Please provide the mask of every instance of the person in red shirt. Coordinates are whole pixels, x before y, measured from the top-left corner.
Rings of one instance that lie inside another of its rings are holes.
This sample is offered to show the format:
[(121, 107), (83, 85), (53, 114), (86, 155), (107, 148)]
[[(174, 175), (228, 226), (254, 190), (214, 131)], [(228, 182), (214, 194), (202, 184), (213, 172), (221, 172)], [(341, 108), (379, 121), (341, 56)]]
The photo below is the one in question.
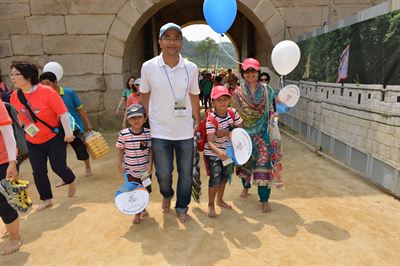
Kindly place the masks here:
[(127, 109), (133, 104), (139, 104), (139, 98), (140, 94), (139, 90), (140, 86), (140, 78), (137, 78), (134, 83), (135, 88), (132, 93), (128, 96), (126, 104), (126, 109)]
[[(67, 107), (58, 93), (50, 87), (40, 84), (38, 78), (38, 69), (33, 63), (22, 61), (12, 63), (10, 75), (12, 83), (18, 90), (13, 92), (10, 102), (13, 104), (18, 112), (19, 119), (23, 125), (26, 132), (26, 137), (30, 162), (32, 167), (35, 184), (42, 201), (36, 209), (40, 211), (52, 205), (52, 200), (53, 196), (47, 172), (47, 160), (49, 160), (52, 169), (68, 186), (68, 196), (71, 197), (76, 193), (76, 187), (74, 182), (75, 176), (66, 163), (66, 142), (71, 143), (75, 138), (71, 130)], [(27, 102), (28, 108), (19, 100), (23, 94)]]
[[(18, 180), (18, 176), (16, 156), (16, 140), (15, 142), (12, 126), (12, 121), (1, 98), (0, 100), (0, 180), (7, 178), (15, 181)], [(5, 225), (5, 230), (2, 235), (8, 235), (9, 239), (4, 246), (2, 252), (3, 255), (8, 255), (18, 251), (22, 244), (22, 240), (20, 235), (19, 226), (20, 225), (18, 213), (8, 202), (5, 196), (3, 195), (4, 191), (2, 187), (0, 189), (0, 215)]]
[(126, 124), (127, 118), (127, 111), (130, 106), (134, 104), (139, 104), (139, 99), (140, 91), (139, 93), (140, 83), (140, 78), (137, 78), (134, 82), (134, 89), (133, 89), (131, 94), (128, 95), (126, 102), (126, 106), (124, 114), (124, 118), (123, 118)]

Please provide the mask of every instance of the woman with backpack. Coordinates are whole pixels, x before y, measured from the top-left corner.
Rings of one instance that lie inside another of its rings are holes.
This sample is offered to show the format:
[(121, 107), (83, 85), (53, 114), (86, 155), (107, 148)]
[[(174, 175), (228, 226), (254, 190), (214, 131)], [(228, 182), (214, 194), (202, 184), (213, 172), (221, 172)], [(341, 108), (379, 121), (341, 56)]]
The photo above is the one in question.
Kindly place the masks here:
[(269, 86), (265, 86), (258, 81), (260, 73), (260, 65), (257, 59), (248, 58), (243, 61), (241, 74), (244, 79), (244, 84), (233, 92), (232, 99), (232, 106), (236, 109), (243, 121), (243, 127), (251, 137), (253, 145), (253, 150), (252, 155), (248, 162), (241, 166), (237, 167), (236, 173), (241, 178), (243, 186), (243, 192), (239, 195), (245, 199), (248, 195), (248, 191), (251, 186), (251, 180), (258, 188), (258, 193), (261, 204), (261, 211), (264, 213), (272, 211), (268, 202), (271, 191), (271, 187), (273, 183), (273, 177), (271, 173), (272, 166), (269, 157), (268, 152), (270, 141), (269, 128), (268, 124), (270, 120), (270, 110), (274, 99), (276, 95), (273, 89)]
[(38, 75), (38, 70), (35, 64), (23, 61), (12, 62), (10, 75), (11, 81), (18, 90), (14, 91), (10, 101), (15, 107), (18, 112), (19, 119), (24, 126), (26, 137), (30, 162), (32, 167), (35, 184), (40, 196), (41, 202), (36, 209), (40, 211), (52, 205), (52, 200), (53, 196), (48, 176), (47, 162), (49, 159), (52, 170), (68, 185), (68, 196), (73, 197), (76, 191), (75, 180), (75, 176), (66, 163), (66, 142), (70, 143), (74, 140), (74, 136), (70, 126), (68, 111), (62, 99), (58, 93), (50, 87), (39, 84)]

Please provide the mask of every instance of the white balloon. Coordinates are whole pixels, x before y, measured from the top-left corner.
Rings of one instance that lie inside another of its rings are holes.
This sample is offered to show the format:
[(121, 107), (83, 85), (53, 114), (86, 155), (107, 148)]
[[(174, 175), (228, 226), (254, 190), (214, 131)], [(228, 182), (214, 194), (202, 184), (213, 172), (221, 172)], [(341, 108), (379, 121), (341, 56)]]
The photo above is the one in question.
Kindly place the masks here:
[(274, 48), (272, 52), (271, 57), (272, 64), (277, 72), (281, 75), (286, 75), (295, 69), (300, 60), (300, 50), (298, 46), (295, 42), (289, 40), (285, 40), (278, 43)]
[(49, 62), (44, 66), (43, 71), (44, 72), (51, 72), (56, 75), (57, 81), (60, 81), (63, 76), (63, 70), (62, 66), (58, 63), (53, 61), (54, 62)]

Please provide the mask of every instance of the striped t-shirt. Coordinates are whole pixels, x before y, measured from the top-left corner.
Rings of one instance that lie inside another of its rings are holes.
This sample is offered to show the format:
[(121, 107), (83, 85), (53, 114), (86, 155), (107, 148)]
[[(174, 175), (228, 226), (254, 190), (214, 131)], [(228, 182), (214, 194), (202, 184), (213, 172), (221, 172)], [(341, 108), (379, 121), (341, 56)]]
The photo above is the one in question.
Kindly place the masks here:
[(124, 150), (124, 155), (123, 160), (125, 167), (126, 173), (131, 175), (136, 178), (140, 178), (141, 174), (140, 173), (148, 170), (149, 158), (149, 154), (151, 146), (151, 139), (150, 130), (144, 127), (141, 133), (135, 133), (129, 128), (121, 130), (116, 144), (117, 148)]
[[(234, 121), (228, 112), (227, 113), (225, 117), (221, 117), (216, 114), (215, 112), (209, 114), (214, 117), (218, 123), (218, 130), (224, 129), (228, 131), (230, 126), (231, 125), (238, 126), (241, 122), (242, 124), (242, 120), (241, 118), (234, 108), (229, 108), (233, 111), (234, 115)], [(221, 149), (222, 150), (226, 150), (226, 142), (228, 138), (228, 136), (219, 137), (216, 135), (214, 135), (214, 142), (217, 148)], [(207, 119), (206, 126), (206, 131), (207, 135), (209, 134), (213, 134), (216, 132), (216, 128), (213, 123), (208, 120)], [(208, 142), (206, 142), (204, 146), (204, 155), (207, 156), (217, 156), (209, 147)]]

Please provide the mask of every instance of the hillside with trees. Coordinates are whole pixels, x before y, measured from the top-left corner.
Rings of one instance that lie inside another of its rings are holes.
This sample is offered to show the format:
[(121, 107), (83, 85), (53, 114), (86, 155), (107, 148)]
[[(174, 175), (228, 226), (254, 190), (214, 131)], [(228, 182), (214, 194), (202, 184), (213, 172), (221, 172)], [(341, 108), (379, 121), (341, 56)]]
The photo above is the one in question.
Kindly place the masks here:
[[(214, 64), (214, 66), (218, 65), (218, 68), (236, 68), (237, 66), (235, 62), (224, 52), (214, 40), (210, 38), (200, 41), (189, 41), (184, 37), (183, 41), (182, 56), (188, 59), (196, 64), (200, 68), (211, 68)], [(221, 42), (224, 48), (233, 58), (237, 58), (236, 53), (234, 46), (229, 42)]]

